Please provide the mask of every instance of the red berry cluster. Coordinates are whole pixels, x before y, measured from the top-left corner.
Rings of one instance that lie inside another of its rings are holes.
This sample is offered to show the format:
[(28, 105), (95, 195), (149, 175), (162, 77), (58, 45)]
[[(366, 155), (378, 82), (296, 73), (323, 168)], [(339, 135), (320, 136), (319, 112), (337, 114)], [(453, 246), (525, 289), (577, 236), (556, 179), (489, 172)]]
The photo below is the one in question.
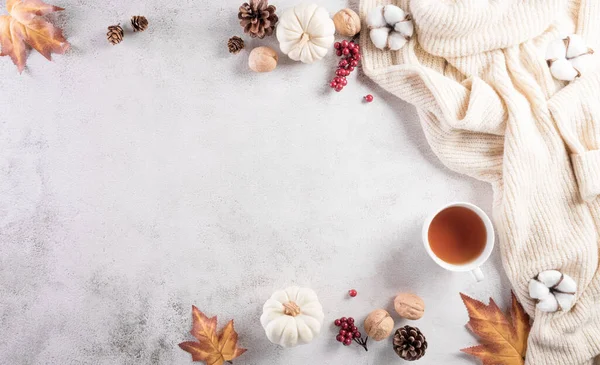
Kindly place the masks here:
[(336, 92), (340, 92), (347, 84), (347, 80), (346, 77), (357, 67), (361, 57), (360, 50), (360, 46), (352, 41), (343, 40), (343, 41), (334, 43), (334, 47), (336, 51), (337, 56), (342, 57), (342, 60), (340, 60), (336, 71), (336, 75), (331, 82), (330, 85)]
[(343, 343), (344, 346), (348, 346), (352, 344), (352, 340), (353, 341), (360, 345), (368, 352), (367, 345), (368, 336), (364, 341), (361, 337), (361, 333), (355, 325), (355, 320), (351, 317), (347, 318), (343, 317), (334, 321), (335, 326), (340, 327), (340, 329), (336, 337), (336, 341)]

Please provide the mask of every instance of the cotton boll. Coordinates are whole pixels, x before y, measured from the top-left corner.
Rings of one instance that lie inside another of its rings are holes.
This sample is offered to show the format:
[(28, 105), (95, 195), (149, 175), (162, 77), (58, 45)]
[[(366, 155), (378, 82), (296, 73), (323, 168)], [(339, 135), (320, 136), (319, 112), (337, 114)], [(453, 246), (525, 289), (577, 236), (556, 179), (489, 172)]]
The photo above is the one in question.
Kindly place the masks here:
[(384, 10), (384, 6), (377, 6), (377, 7), (371, 10), (368, 14), (366, 20), (368, 26), (372, 28), (377, 28), (386, 27), (387, 24), (383, 14)]
[(555, 297), (559, 306), (562, 311), (569, 311), (571, 308), (573, 304), (574, 300), (574, 295), (572, 294), (555, 293)]
[(572, 63), (565, 59), (560, 59), (553, 62), (550, 68), (552, 74), (556, 79), (566, 81), (573, 81), (577, 77), (579, 73), (575, 69), (572, 64)]
[(376, 28), (371, 30), (370, 33), (370, 37), (372, 42), (377, 48), (382, 49), (386, 48), (388, 44), (388, 37), (390, 30), (389, 28), (385, 27), (381, 28)]
[(575, 293), (577, 289), (577, 285), (575, 281), (568, 275), (564, 274), (563, 277), (562, 281), (560, 283), (555, 289), (560, 292), (565, 293)]
[(542, 272), (538, 274), (537, 279), (539, 281), (548, 287), (552, 287), (557, 284), (560, 280), (562, 276), (561, 272), (560, 272), (556, 270), (548, 270)]
[(558, 39), (554, 41), (549, 43), (548, 48), (546, 54), (546, 60), (555, 60), (564, 58), (566, 53), (566, 46), (563, 40), (562, 39)]
[(584, 40), (577, 34), (574, 34), (567, 37), (568, 41), (568, 46), (566, 52), (566, 59), (572, 59), (579, 56), (587, 53), (589, 49)]
[(550, 293), (548, 295), (541, 299), (537, 305), (537, 307), (540, 311), (547, 312), (555, 312), (559, 309), (559, 305), (557, 300), (555, 296)]
[(412, 21), (413, 20), (405, 20), (400, 22), (399, 22), (395, 25), (394, 30), (404, 35), (405, 36), (411, 37), (414, 33), (414, 25)]
[(404, 11), (400, 8), (398, 6), (392, 5), (386, 5), (383, 13), (386, 23), (391, 25), (400, 22), (404, 20), (406, 15)]
[(391, 32), (387, 40), (389, 49), (395, 51), (400, 49), (407, 43), (407, 39), (401, 34), (397, 32)]
[(594, 59), (592, 54), (586, 54), (575, 58), (571, 60), (570, 61), (571, 66), (577, 71), (578, 71), (582, 74), (589, 70), (592, 64), (593, 59)]
[(529, 282), (529, 294), (532, 299), (541, 299), (547, 296), (550, 292), (549, 288), (542, 283), (534, 279)]

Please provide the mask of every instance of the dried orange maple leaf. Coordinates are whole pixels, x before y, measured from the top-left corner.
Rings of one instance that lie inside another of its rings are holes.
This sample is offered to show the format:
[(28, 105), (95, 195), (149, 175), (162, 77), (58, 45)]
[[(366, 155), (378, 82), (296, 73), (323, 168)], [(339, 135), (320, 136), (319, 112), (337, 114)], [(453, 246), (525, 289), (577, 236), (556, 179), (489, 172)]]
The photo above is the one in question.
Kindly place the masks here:
[(209, 318), (196, 307), (192, 306), (193, 327), (190, 332), (199, 342), (191, 341), (179, 343), (180, 348), (190, 353), (193, 361), (203, 361), (208, 365), (223, 365), (225, 361), (229, 362), (243, 354), (247, 350), (237, 346), (238, 336), (234, 329), (233, 320), (230, 320), (224, 328), (217, 334), (216, 330), (217, 324), (217, 316)]
[(527, 349), (527, 341), (530, 329), (530, 318), (512, 292), (512, 304), (509, 314), (511, 319), (507, 318), (494, 301), (490, 297), (490, 304), (486, 305), (461, 293), (461, 297), (467, 309), (470, 319), (466, 326), (480, 338), (481, 345), (463, 349), (461, 351), (481, 359), (484, 365), (523, 365)]
[(0, 15), (0, 45), (1, 49), (0, 56), (9, 56), (20, 72), (22, 72), (25, 66), (30, 46), (35, 49), (50, 61), (52, 53), (61, 54), (67, 51), (70, 45), (64, 37), (61, 30), (45, 20), (42, 16), (54, 12), (64, 10), (63, 8), (47, 4), (40, 0), (6, 0), (6, 8), (10, 15)]

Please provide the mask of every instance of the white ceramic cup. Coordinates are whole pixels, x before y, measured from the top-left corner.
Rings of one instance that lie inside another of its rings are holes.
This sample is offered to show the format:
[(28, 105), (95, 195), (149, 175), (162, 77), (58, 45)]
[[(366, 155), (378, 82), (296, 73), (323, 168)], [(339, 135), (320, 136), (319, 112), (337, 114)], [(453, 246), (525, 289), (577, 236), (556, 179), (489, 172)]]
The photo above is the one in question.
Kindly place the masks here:
[[(478, 207), (472, 204), (464, 202), (455, 202), (444, 206), (428, 217), (424, 224), (422, 232), (422, 237), (426, 251), (435, 262), (442, 267), (450, 271), (459, 272), (471, 272), (478, 282), (482, 281), (484, 278), (483, 272), (480, 268), (489, 258), (493, 250), (495, 242), (495, 236), (493, 226), (490, 219), (485, 212)], [(486, 231), (486, 244), (484, 249), (480, 256), (468, 263), (460, 265), (452, 264), (444, 261), (437, 256), (431, 249), (428, 236), (430, 226), (434, 218), (442, 211), (451, 207), (464, 207), (476, 213), (484, 223)]]

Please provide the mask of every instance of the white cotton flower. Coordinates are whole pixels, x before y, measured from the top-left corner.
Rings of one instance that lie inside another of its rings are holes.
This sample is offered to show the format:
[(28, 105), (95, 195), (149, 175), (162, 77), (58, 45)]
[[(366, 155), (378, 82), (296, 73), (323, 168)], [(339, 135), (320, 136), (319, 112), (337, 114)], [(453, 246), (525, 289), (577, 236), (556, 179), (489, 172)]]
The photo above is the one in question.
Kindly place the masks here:
[(405, 13), (402, 9), (394, 5), (387, 5), (385, 6), (377, 6), (370, 11), (367, 16), (366, 21), (370, 31), (370, 37), (373, 44), (380, 49), (387, 49), (395, 51), (401, 49), (410, 39), (414, 32), (414, 26), (410, 14)]
[(589, 67), (592, 61), (594, 51), (588, 47), (582, 38), (575, 33), (564, 38), (555, 40), (549, 44), (546, 54), (546, 60), (552, 74), (556, 79), (566, 81), (572, 81), (581, 76)]
[(540, 273), (533, 279), (529, 283), (529, 296), (537, 301), (537, 308), (544, 312), (569, 311), (574, 303), (575, 296), (577, 289), (577, 284), (571, 277), (556, 270), (548, 270)]

